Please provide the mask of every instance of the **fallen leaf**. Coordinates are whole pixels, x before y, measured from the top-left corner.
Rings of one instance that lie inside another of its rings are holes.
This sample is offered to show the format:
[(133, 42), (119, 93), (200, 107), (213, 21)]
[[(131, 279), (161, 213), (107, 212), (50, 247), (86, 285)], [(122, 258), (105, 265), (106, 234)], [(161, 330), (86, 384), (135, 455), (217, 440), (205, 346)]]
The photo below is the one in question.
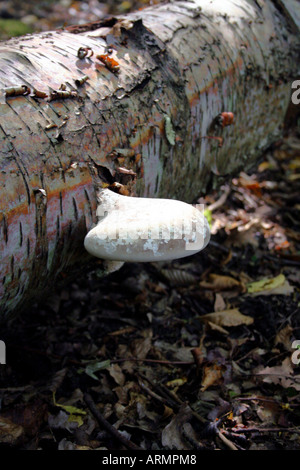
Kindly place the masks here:
[(271, 403), (266, 401), (258, 405), (257, 404), (256, 412), (261, 421), (263, 422), (265, 426), (275, 424), (277, 421), (278, 416), (279, 412), (279, 406), (276, 402)]
[(69, 420), (70, 415), (61, 409), (57, 415), (52, 415), (50, 414), (48, 418), (48, 423), (50, 427), (50, 428), (57, 429), (67, 430), (70, 431), (78, 428), (80, 423)]
[(65, 438), (63, 438), (58, 444), (58, 450), (75, 450), (77, 449), (77, 445), (74, 443), (70, 441)]
[(224, 311), (226, 308), (226, 304), (221, 294), (217, 293), (216, 294), (214, 306), (215, 313), (217, 311)]
[(180, 407), (178, 412), (166, 427), (162, 430), (162, 446), (165, 448), (179, 450), (190, 450), (189, 446), (184, 439), (182, 435), (182, 429), (185, 423), (189, 422), (192, 417), (192, 412), (190, 407), (186, 403)]
[(130, 350), (132, 354), (135, 358), (141, 359), (145, 359), (152, 346), (151, 341), (151, 336), (145, 338), (133, 340), (131, 344), (130, 345)]
[(290, 350), (291, 344), (291, 337), (293, 330), (293, 328), (289, 325), (287, 325), (287, 326), (281, 329), (276, 335), (274, 344), (276, 347), (279, 343), (280, 344), (284, 345), (287, 350)]
[(300, 173), (293, 173), (289, 175), (287, 175), (287, 179), (291, 181), (295, 181), (300, 179)]
[(285, 388), (293, 388), (298, 391), (300, 391), (300, 375), (293, 376), (293, 369), (291, 359), (288, 357), (284, 359), (281, 365), (272, 367), (267, 367), (257, 370), (257, 376), (263, 376), (263, 382), (269, 383), (278, 384)]
[(125, 382), (125, 377), (120, 367), (116, 362), (115, 364), (111, 364), (107, 369), (110, 375), (115, 381), (118, 385), (123, 386)]
[(79, 369), (78, 373), (84, 372), (89, 376), (94, 379), (98, 381), (99, 379), (95, 374), (96, 371), (107, 369), (110, 365), (110, 360), (106, 360), (102, 361), (99, 361), (88, 363), (85, 369)]
[(14, 424), (22, 426), (25, 432), (26, 436), (33, 436), (37, 433), (41, 426), (47, 419), (47, 406), (44, 402), (37, 398), (35, 399), (23, 404), (15, 404), (12, 408), (8, 408), (3, 411), (3, 417), (4, 417), (12, 421)]
[(299, 169), (300, 167), (300, 158), (296, 158), (296, 159), (291, 160), (288, 165), (288, 168), (292, 170), (297, 169)]
[(163, 269), (162, 268), (161, 273), (172, 285), (184, 286), (185, 285), (192, 285), (196, 283), (198, 279), (197, 278), (197, 277), (185, 270), (179, 269)]
[(245, 245), (251, 245), (256, 248), (259, 246), (259, 242), (256, 235), (259, 232), (260, 228), (260, 223), (256, 223), (254, 220), (253, 225), (250, 226), (250, 227), (245, 224), (243, 227), (244, 229), (243, 231), (233, 228), (232, 232), (231, 233), (230, 242), (231, 246), (235, 246), (239, 247)]
[(63, 409), (69, 415), (68, 418), (68, 422), (77, 423), (79, 428), (83, 423), (83, 420), (81, 415), (86, 415), (86, 411), (80, 409), (74, 406), (70, 405), (64, 405), (56, 402), (55, 396), (55, 392), (53, 392), (53, 401), (54, 405)]
[(174, 379), (172, 380), (167, 382), (166, 385), (167, 387), (172, 388), (177, 388), (183, 385), (187, 382), (187, 378), (186, 377), (182, 377), (184, 378)]
[(214, 323), (219, 326), (225, 326), (229, 327), (241, 325), (243, 324), (248, 325), (252, 324), (254, 320), (252, 317), (244, 315), (236, 308), (232, 309), (229, 309), (217, 312), (210, 313), (199, 317), (202, 320)]
[(265, 161), (261, 163), (258, 167), (258, 172), (262, 172), (270, 168), (271, 167), (271, 163), (269, 161)]
[(216, 364), (208, 365), (204, 366), (203, 371), (203, 375), (201, 383), (201, 387), (200, 391), (203, 392), (208, 388), (213, 385), (217, 385), (221, 383), (223, 378), (224, 366)]
[(11, 445), (15, 445), (20, 442), (24, 436), (24, 428), (21, 426), (13, 422), (9, 419), (2, 416), (0, 416), (0, 443), (5, 444)]
[(288, 282), (283, 274), (281, 274), (273, 278), (263, 279), (259, 281), (254, 282), (247, 284), (247, 293), (254, 295), (288, 295), (294, 291), (294, 288)]
[(216, 291), (228, 290), (237, 288), (242, 291), (244, 288), (243, 284), (232, 277), (221, 275), (209, 273), (207, 280), (204, 280), (199, 283), (200, 286), (204, 288), (209, 289)]
[(229, 331), (224, 328), (219, 325), (218, 325), (215, 323), (208, 321), (206, 322), (210, 329), (213, 330), (217, 331), (223, 334), (228, 335)]

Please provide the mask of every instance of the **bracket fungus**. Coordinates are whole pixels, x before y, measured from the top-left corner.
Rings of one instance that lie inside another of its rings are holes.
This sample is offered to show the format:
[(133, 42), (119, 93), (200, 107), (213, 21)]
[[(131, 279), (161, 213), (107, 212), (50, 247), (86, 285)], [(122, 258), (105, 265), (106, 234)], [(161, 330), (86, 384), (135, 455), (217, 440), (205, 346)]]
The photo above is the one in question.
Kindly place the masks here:
[(147, 262), (171, 260), (185, 257), (196, 253), (205, 248), (210, 239), (210, 230), (208, 222), (200, 209), (201, 205), (194, 206), (181, 201), (169, 199), (142, 198), (126, 196), (115, 193), (108, 189), (101, 189), (98, 194), (98, 202), (97, 213), (98, 223), (87, 234), (84, 241), (85, 248), (93, 256), (107, 260), (138, 262)]

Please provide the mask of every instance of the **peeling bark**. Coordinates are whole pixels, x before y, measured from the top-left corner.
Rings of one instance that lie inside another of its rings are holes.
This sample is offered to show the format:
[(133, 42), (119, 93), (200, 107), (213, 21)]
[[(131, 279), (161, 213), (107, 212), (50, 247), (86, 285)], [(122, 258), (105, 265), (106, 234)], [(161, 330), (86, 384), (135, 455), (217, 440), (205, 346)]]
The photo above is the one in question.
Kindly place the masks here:
[[(258, 0), (196, 0), (168, 3), (97, 23), (12, 39), (0, 44), (0, 303), (1, 317), (18, 310), (57, 280), (89, 265), (91, 260), (83, 247), (84, 236), (95, 221), (96, 189), (102, 184), (121, 183), (128, 193), (146, 197), (169, 197), (191, 202), (210, 185), (218, 184), (227, 175), (252, 164), (267, 147), (282, 136), (285, 116), (290, 102), (291, 82), (297, 78), (300, 49), (299, 28), (283, 5), (285, 1)], [(218, 117), (223, 112), (234, 113), (234, 124), (224, 126)]]

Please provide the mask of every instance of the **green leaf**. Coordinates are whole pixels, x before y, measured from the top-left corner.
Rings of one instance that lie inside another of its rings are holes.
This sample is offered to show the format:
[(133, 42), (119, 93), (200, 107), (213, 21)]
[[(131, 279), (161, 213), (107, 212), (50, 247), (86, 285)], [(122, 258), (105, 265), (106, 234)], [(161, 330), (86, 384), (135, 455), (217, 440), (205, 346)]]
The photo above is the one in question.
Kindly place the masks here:
[(94, 379), (98, 381), (99, 379), (95, 374), (97, 371), (107, 369), (110, 365), (110, 360), (105, 360), (103, 361), (98, 361), (89, 363), (84, 369), (80, 369), (79, 372), (80, 373), (84, 372), (89, 376)]
[(53, 402), (55, 406), (62, 408), (65, 412), (69, 414), (68, 421), (71, 422), (77, 422), (79, 428), (83, 423), (82, 415), (86, 415), (86, 411), (82, 410), (81, 409), (74, 406), (69, 405), (65, 405), (57, 403), (55, 397), (55, 392), (53, 392)]
[(282, 273), (276, 277), (269, 279), (263, 279), (259, 281), (247, 284), (247, 291), (248, 293), (252, 293), (261, 292), (261, 291), (274, 289), (278, 287), (283, 285), (285, 281), (285, 277)]
[(210, 209), (205, 209), (204, 212), (205, 213), (203, 213), (207, 220), (210, 227), (211, 229), (212, 227), (212, 211), (208, 210)]

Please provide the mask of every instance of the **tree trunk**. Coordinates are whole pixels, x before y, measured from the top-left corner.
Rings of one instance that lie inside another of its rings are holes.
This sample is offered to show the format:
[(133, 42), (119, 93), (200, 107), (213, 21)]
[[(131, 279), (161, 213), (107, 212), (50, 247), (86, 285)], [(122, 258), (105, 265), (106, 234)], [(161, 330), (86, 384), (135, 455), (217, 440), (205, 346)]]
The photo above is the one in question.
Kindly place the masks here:
[(249, 167), (268, 146), (282, 136), (285, 117), (290, 101), (292, 81), (297, 78), (300, 45), (299, 26), (289, 13), (292, 0), (197, 0), (186, 2), (174, 2), (148, 8), (121, 18), (112, 18), (96, 23), (12, 39), (0, 45), (0, 302), (1, 318), (21, 308), (56, 281), (88, 266), (92, 259), (84, 250), (83, 239), (96, 219), (96, 189), (103, 184), (121, 183), (123, 192), (139, 196), (177, 198), (190, 203), (210, 185), (215, 185), (240, 168)]

